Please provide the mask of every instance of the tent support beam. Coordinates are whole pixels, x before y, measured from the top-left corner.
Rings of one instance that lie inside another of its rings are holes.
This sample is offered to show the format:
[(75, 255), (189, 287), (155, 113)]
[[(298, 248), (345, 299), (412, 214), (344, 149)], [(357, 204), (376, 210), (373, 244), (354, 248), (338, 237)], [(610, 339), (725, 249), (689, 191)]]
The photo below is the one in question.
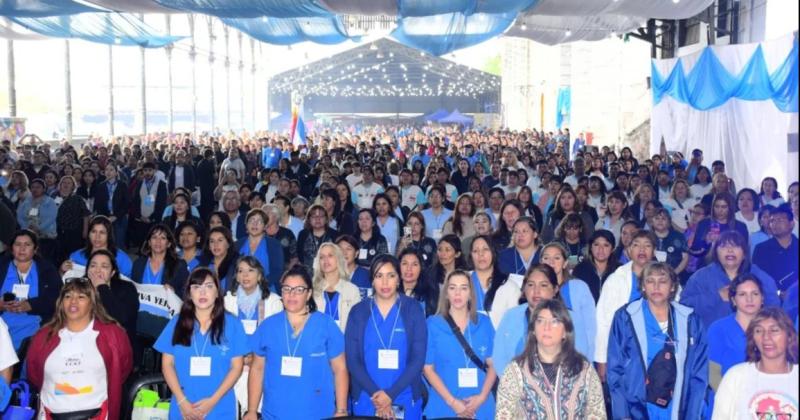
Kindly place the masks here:
[(197, 88), (196, 79), (196, 56), (195, 23), (195, 18), (194, 14), (189, 14), (188, 17), (191, 39), (191, 44), (189, 53), (189, 57), (191, 62), (191, 81), (192, 85), (191, 94), (192, 118), (192, 129), (193, 137), (196, 138), (197, 134), (197, 95), (196, 86)]
[[(165, 47), (165, 51), (167, 59), (168, 87), (168, 125), (170, 133), (174, 132), (174, 114), (173, 91), (173, 65), (172, 60), (173, 44), (170, 44)], [(171, 35), (171, 14), (165, 14), (167, 36)]]
[(215, 38), (213, 30), (214, 28), (214, 22), (212, 16), (207, 16), (209, 39), (209, 62), (210, 80), (209, 84), (210, 90), (210, 118), (211, 132), (215, 131), (215, 109), (214, 68), (214, 63), (215, 59), (214, 52), (214, 42)]
[(8, 78), (8, 94), (9, 116), (12, 117), (17, 117), (17, 111), (15, 71), (15, 61), (14, 44), (13, 40), (9, 39), (7, 41), (7, 60), (8, 68), (7, 66)]
[(113, 55), (113, 45), (108, 44), (108, 68), (109, 88), (108, 92), (109, 98), (109, 106), (108, 110), (109, 126), (109, 135), (114, 137), (115, 133), (114, 121), (115, 115), (114, 96)]
[(64, 44), (65, 48), (65, 81), (64, 79), (65, 87), (65, 103), (66, 125), (66, 140), (71, 142), (73, 135), (72, 105), (71, 90), (71, 76), (70, 43), (69, 39), (66, 39)]

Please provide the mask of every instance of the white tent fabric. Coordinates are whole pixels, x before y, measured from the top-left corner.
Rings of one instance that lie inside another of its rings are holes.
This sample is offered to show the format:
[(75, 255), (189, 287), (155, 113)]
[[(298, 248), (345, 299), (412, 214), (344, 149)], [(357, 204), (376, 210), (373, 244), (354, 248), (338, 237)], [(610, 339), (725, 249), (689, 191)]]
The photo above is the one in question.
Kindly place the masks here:
[(0, 20), (0, 38), (14, 40), (41, 40), (48, 39), (48, 37), (30, 31), (25, 28), (18, 25), (6, 18)]
[(508, 36), (521, 37), (531, 39), (540, 43), (551, 45), (581, 40), (590, 41), (602, 40), (614, 33), (621, 34), (637, 28), (643, 25), (642, 18), (614, 15), (584, 16), (554, 16), (530, 15), (518, 17), (517, 22), (504, 34)]
[(397, 0), (320, 0), (321, 4), (333, 12), (339, 14), (364, 15), (372, 16), (377, 15), (383, 15), (392, 16), (396, 15), (398, 11), (397, 6)]
[[(663, 136), (668, 151), (680, 151), (687, 157), (693, 148), (698, 148), (704, 151), (704, 164), (710, 167), (712, 160), (723, 160), (726, 164), (726, 173), (733, 178), (739, 188), (746, 186), (757, 188), (764, 177), (771, 176), (776, 178), (780, 188), (785, 188), (789, 183), (797, 180), (797, 149), (790, 147), (788, 136), (792, 133), (797, 133), (797, 113), (784, 113), (777, 108), (772, 100), (754, 101), (732, 99), (720, 106), (704, 112), (666, 95), (652, 110), (651, 125), (651, 153), (657, 153)], [(739, 74), (759, 44), (758, 43), (711, 47), (723, 66), (732, 74)], [(793, 35), (788, 35), (777, 40), (761, 43), (768, 70), (772, 72), (788, 56), (793, 44)], [(655, 68), (663, 75), (668, 75), (676, 64), (677, 59), (654, 60)], [(702, 50), (682, 57), (684, 72), (688, 74), (701, 55)]]
[(118, 12), (139, 13), (185, 13), (185, 12), (172, 9), (161, 6), (153, 0), (83, 0), (86, 2), (99, 7)]
[(618, 15), (634, 16), (665, 19), (682, 19), (694, 16), (706, 9), (714, 0), (682, 0), (677, 3), (669, 0), (541, 0), (525, 13), (529, 15), (574, 16)]

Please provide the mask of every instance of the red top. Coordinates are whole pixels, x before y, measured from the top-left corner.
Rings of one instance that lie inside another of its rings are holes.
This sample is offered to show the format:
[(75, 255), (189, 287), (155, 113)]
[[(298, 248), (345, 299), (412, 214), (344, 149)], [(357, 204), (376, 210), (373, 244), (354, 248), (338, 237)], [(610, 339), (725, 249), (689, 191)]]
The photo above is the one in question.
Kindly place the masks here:
[[(104, 323), (94, 320), (93, 329), (99, 332), (97, 339), (97, 345), (106, 367), (108, 392), (108, 420), (116, 420), (120, 418), (120, 410), (122, 395), (122, 385), (132, 370), (132, 351), (130, 342), (124, 329), (115, 323)], [(37, 389), (41, 390), (43, 384), (45, 363), (50, 354), (57, 348), (60, 342), (60, 338), (57, 333), (48, 339), (49, 327), (43, 327), (33, 336), (27, 355), (27, 363), (28, 379)]]

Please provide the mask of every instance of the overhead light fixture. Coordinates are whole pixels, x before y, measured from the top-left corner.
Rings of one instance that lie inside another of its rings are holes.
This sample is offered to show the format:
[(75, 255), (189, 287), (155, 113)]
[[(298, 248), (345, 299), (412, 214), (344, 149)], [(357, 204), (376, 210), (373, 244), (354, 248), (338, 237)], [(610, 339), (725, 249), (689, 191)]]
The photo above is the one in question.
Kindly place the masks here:
[(369, 49), (374, 51), (379, 49), (375, 43), (372, 43), (369, 48)]
[(567, 29), (565, 33), (565, 36), (570, 37), (572, 34), (571, 30)]
[(527, 30), (527, 26), (526, 23), (523, 22), (521, 25), (521, 29), (522, 31), (526, 31)]

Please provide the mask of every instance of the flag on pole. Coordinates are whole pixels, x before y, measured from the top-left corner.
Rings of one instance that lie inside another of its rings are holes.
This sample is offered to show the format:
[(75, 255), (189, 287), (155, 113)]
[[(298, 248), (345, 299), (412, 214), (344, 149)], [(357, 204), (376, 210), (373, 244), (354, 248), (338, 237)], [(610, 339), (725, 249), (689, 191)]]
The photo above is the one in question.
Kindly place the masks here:
[(306, 135), (305, 128), (302, 116), (298, 116), (295, 125), (292, 130), (293, 135), (292, 136), (292, 142), (295, 147), (306, 146)]

